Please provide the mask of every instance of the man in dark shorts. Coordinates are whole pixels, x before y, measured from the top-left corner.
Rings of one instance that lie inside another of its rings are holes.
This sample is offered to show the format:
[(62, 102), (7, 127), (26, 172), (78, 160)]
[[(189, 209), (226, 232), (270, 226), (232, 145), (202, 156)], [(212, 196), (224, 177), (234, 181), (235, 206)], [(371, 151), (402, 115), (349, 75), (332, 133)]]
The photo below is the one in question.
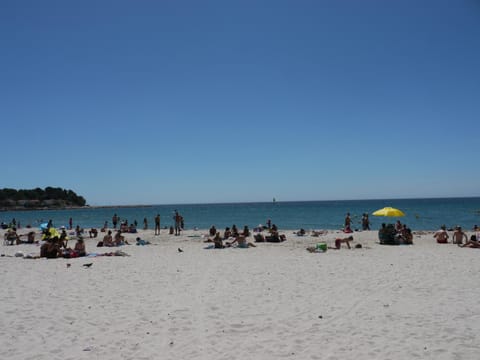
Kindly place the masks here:
[(117, 214), (113, 214), (115, 215), (112, 218), (112, 223), (115, 230), (118, 222), (118, 218)]
[(158, 213), (157, 216), (155, 218), (155, 235), (160, 235), (160, 216)]
[(175, 234), (176, 236), (180, 235), (181, 230), (181, 226), (182, 218), (179, 214), (177, 210), (175, 210), (174, 220), (175, 222)]

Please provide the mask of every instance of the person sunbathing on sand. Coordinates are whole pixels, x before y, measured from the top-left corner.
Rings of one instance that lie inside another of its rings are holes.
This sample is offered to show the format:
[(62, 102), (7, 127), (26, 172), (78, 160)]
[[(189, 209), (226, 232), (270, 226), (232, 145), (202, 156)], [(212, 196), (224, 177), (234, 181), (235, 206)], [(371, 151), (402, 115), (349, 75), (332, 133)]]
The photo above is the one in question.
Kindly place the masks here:
[(239, 235), (230, 243), (226, 243), (227, 248), (228, 247), (230, 247), (234, 244), (237, 243), (237, 247), (240, 248), (256, 247), (257, 246), (250, 242), (247, 242), (245, 236)]
[(472, 235), (469, 241), (467, 241), (463, 246), (462, 244), (458, 244), (459, 247), (479, 248), (480, 248), (480, 243), (477, 239), (475, 235)]
[(136, 245), (142, 245), (140, 246), (149, 245), (152, 244), (148, 241), (144, 240), (139, 237), (137, 237), (136, 240)]
[(317, 230), (312, 230), (311, 235), (311, 236), (316, 237), (320, 237), (318, 236), (324, 235), (328, 233), (326, 230), (322, 230), (316, 231)]
[(121, 231), (119, 230), (116, 234), (114, 240), (114, 244), (117, 246), (125, 245), (125, 244), (129, 245), (128, 241), (126, 241), (124, 236), (121, 235)]

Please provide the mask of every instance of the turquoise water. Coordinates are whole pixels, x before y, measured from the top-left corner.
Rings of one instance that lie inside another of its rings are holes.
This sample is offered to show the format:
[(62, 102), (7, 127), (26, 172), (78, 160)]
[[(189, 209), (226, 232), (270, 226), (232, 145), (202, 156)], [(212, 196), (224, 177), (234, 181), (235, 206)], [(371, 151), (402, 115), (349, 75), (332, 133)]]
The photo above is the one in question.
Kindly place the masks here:
[[(415, 230), (434, 230), (444, 223), (448, 227), (459, 225), (466, 229), (470, 229), (476, 224), (480, 225), (480, 198), (449, 198), (445, 199), (405, 199), (383, 200), (326, 201), (255, 203), (173, 205), (162, 205), (146, 207), (90, 208), (66, 210), (49, 210), (0, 212), (0, 220), (7, 223), (13, 218), (21, 222), (22, 227), (30, 223), (33, 227), (51, 219), (56, 227), (68, 224), (68, 219), (72, 216), (74, 225), (84, 227), (101, 227), (106, 220), (111, 227), (111, 219), (114, 213), (130, 222), (137, 220), (141, 228), (143, 225), (143, 218), (146, 217), (151, 228), (155, 214), (161, 214), (161, 227), (173, 225), (173, 213), (176, 208), (184, 218), (186, 229), (198, 228), (206, 229), (215, 224), (219, 229), (235, 224), (239, 227), (247, 225), (251, 228), (264, 223), (269, 219), (281, 229), (338, 229), (342, 227), (346, 212), (350, 212), (353, 220), (353, 228), (361, 228), (360, 220), (363, 213), (370, 213), (386, 206), (396, 207), (405, 212), (406, 216), (399, 219)], [(376, 229), (384, 222), (393, 222), (398, 219), (370, 216), (372, 230)]]

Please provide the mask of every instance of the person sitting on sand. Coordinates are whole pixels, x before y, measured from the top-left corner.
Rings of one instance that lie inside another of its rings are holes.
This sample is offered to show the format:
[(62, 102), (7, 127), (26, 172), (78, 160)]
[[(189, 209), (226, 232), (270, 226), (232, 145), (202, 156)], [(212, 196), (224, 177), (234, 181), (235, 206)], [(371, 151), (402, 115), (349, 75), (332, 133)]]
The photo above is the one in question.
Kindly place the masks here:
[(78, 224), (75, 229), (75, 232), (76, 236), (81, 236), (84, 232), (85, 231), (81, 228), (80, 227)]
[(18, 244), (22, 243), (21, 242), (20, 238), (15, 229), (10, 227), (4, 235), (4, 239), (8, 242), (9, 242), (9, 245)]
[(127, 232), (132, 233), (137, 233), (137, 230), (135, 224), (130, 224), (129, 229), (129, 231)]
[(272, 227), (271, 234), (265, 237), (265, 241), (268, 242), (276, 242), (274, 243), (286, 241), (286, 236), (283, 234), (279, 234), (278, 230), (273, 230), (273, 225)]
[(335, 239), (335, 249), (337, 249), (337, 250), (341, 248), (341, 244), (344, 243), (347, 245), (348, 249), (351, 249), (350, 242), (350, 241), (354, 241), (353, 236), (348, 236), (350, 237), (343, 238), (339, 238)]
[(346, 227), (343, 229), (344, 234), (345, 233), (352, 233), (353, 231), (351, 228), (350, 224), (344, 226)]
[(216, 228), (213, 224), (209, 230), (209, 235), (211, 236), (215, 236), (217, 232)]
[(258, 233), (254, 235), (255, 242), (265, 242), (265, 239), (264, 235), (263, 235), (259, 233)]
[(402, 228), (400, 231), (396, 231), (394, 235), (394, 245), (412, 245), (413, 243), (413, 236), (411, 231), (412, 230), (408, 228), (406, 224), (402, 224)]
[(457, 244), (460, 245), (463, 243), (463, 239), (465, 239), (465, 242), (468, 242), (468, 238), (466, 234), (463, 232), (461, 227), (459, 226), (457, 226), (452, 236), (452, 238), (453, 244)]
[(213, 241), (214, 245), (214, 248), (219, 249), (225, 248), (225, 246), (223, 244), (223, 240), (220, 234), (220, 232), (217, 232), (215, 235), (215, 236), (212, 241)]
[(95, 228), (91, 228), (89, 231), (89, 237), (92, 238), (96, 238), (98, 235), (98, 230)]
[(246, 225), (245, 225), (241, 234), (239, 234), (246, 237), (250, 236), (250, 231), (248, 226)]
[(239, 233), (237, 226), (234, 224), (233, 223), (231, 230), (231, 236), (236, 237), (240, 234)]
[(296, 235), (299, 236), (305, 236), (306, 232), (305, 229), (301, 228), (300, 230), (296, 232)]
[(86, 249), (84, 241), (82, 238), (79, 238), (76, 243), (74, 249), (75, 252), (77, 257), (82, 257), (86, 256)]
[(476, 225), (474, 225), (473, 230), (475, 233), (474, 235), (476, 236), (476, 240), (479, 241), (480, 241), (480, 227), (479, 227)]
[(472, 235), (469, 241), (467, 241), (464, 245), (460, 244), (458, 245), (461, 247), (478, 248), (480, 248), (480, 243), (477, 239), (475, 235)]
[(228, 247), (230, 247), (234, 244), (237, 243), (237, 247), (240, 248), (256, 247), (257, 246), (250, 242), (247, 242), (245, 237), (241, 235), (239, 235), (230, 243), (226, 243), (227, 248)]
[(395, 225), (395, 229), (397, 233), (402, 231), (403, 226), (400, 221), (401, 220), (397, 220), (396, 224)]
[(232, 235), (232, 233), (229, 227), (226, 227), (224, 232), (223, 239), (225, 239), (225, 240), (231, 237)]
[(60, 243), (58, 237), (48, 239), (41, 247), (40, 250), (40, 257), (45, 257), (48, 259), (56, 258), (62, 255)]
[(127, 244), (128, 246), (128, 242), (125, 239), (125, 237), (121, 235), (121, 230), (119, 230), (116, 234), (114, 238), (114, 242), (115, 246), (119, 246)]
[(120, 228), (120, 230), (122, 233), (129, 232), (129, 229), (128, 222), (126, 219), (125, 221), (121, 223)]
[(148, 241), (144, 240), (139, 237), (137, 237), (136, 240), (136, 245), (138, 246), (142, 246), (152, 244)]
[(34, 231), (30, 231), (27, 235), (27, 243), (30, 244), (36, 243), (35, 242), (35, 235), (36, 235)]
[(446, 230), (446, 226), (444, 225), (442, 225), (440, 230), (438, 231), (434, 234), (434, 238), (436, 238), (438, 244), (439, 243), (443, 243), (441, 244), (448, 243), (448, 240), (449, 236)]
[(67, 247), (68, 241), (69, 239), (67, 233), (65, 229), (62, 229), (62, 231), (60, 235), (60, 245), (64, 247), (65, 248)]
[(413, 245), (413, 235), (411, 229), (409, 228), (405, 225), (403, 225), (403, 227), (401, 235), (401, 242), (399, 243), (406, 245)]
[(116, 246), (115, 245), (113, 241), (112, 232), (111, 230), (108, 230), (107, 234), (104, 236), (103, 241), (103, 246), (110, 247)]

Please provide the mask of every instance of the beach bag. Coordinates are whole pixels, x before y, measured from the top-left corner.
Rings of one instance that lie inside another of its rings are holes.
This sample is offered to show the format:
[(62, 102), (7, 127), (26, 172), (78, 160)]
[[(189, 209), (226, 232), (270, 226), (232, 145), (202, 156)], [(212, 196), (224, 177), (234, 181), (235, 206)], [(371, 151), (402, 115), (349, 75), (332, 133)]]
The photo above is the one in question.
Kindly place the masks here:
[(316, 249), (319, 251), (323, 251), (323, 252), (327, 251), (327, 244), (325, 243), (317, 243), (316, 245)]

